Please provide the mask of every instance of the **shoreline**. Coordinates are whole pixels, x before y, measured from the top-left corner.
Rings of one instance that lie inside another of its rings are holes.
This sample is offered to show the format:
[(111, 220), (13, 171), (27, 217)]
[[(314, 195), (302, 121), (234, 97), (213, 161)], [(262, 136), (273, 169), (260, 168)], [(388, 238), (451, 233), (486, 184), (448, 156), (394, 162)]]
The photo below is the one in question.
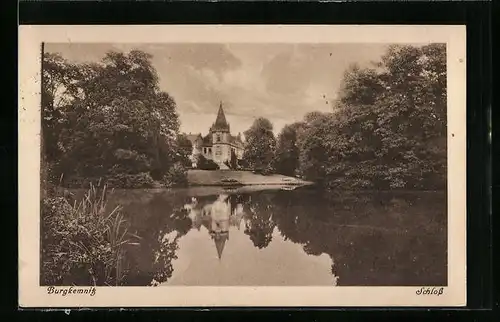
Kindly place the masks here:
[[(315, 184), (312, 182), (308, 182), (306, 183), (253, 183), (241, 184), (233, 183), (235, 184), (229, 183), (221, 183), (201, 184), (190, 184), (186, 187), (234, 187), (255, 186), (310, 186)], [(172, 187), (175, 188), (177, 187)]]
[[(258, 190), (272, 189), (295, 190), (295, 189), (304, 188), (327, 192), (333, 194), (368, 193), (373, 194), (396, 193), (446, 193), (448, 188), (438, 189), (376, 189), (372, 188), (364, 189), (332, 188), (322, 187), (311, 181), (306, 181), (298, 178), (277, 174), (263, 175), (253, 173), (249, 171), (233, 170), (188, 170), (187, 179), (187, 185), (171, 186), (162, 185), (159, 181), (150, 186), (123, 187), (117, 186), (107, 186), (114, 190), (153, 190), (157, 191), (179, 189), (200, 189), (204, 188), (208, 189), (219, 188), (237, 190), (247, 190), (260, 189)], [(81, 186), (75, 186), (71, 184), (52, 185), (58, 189), (78, 190), (89, 188)]]

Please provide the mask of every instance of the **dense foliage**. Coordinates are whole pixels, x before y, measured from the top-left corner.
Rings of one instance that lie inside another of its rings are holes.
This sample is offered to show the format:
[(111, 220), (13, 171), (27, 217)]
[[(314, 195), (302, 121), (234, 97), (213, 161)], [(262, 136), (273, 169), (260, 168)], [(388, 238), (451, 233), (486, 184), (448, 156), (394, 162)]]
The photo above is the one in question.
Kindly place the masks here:
[(217, 170), (219, 169), (219, 165), (212, 160), (207, 158), (200, 154), (197, 158), (198, 158), (197, 165), (198, 169), (205, 170)]
[(192, 166), (191, 156), (193, 151), (193, 147), (191, 141), (183, 134), (179, 134), (177, 137), (177, 145), (178, 149), (177, 150), (176, 161), (181, 163), (184, 167), (188, 168)]
[(231, 151), (231, 155), (229, 165), (231, 169), (237, 169), (238, 167), (238, 160), (235, 152), (232, 148)]
[(45, 53), (43, 64), (43, 91), (42, 95), (44, 160), (49, 171), (49, 181), (63, 176), (65, 183), (102, 178), (114, 186), (127, 187), (151, 187), (154, 181), (160, 181), (177, 164), (188, 165), (186, 154), (185, 140), (178, 136), (179, 124), (175, 101), (168, 93), (160, 91), (158, 84), (158, 76), (150, 61), (151, 57), (146, 53), (136, 50), (128, 53), (108, 52), (100, 63), (73, 64), (67, 61), (57, 54)]
[(273, 161), (273, 165), (277, 173), (290, 176), (295, 176), (299, 165), (299, 151), (297, 145), (297, 125), (286, 125), (278, 136), (277, 143), (277, 147), (274, 160)]
[[(312, 112), (306, 115), (302, 121), (285, 127), (279, 135), (273, 166), (276, 172), (288, 175), (298, 174), (306, 179), (314, 181), (328, 188), (367, 189), (444, 189), (446, 184), (446, 106), (446, 49), (444, 44), (433, 44), (420, 47), (410, 46), (392, 46), (378, 63), (369, 68), (352, 67), (346, 71), (337, 100), (331, 113)], [(259, 162), (268, 162), (272, 149), (262, 146), (268, 144), (273, 147), (270, 137), (257, 132), (254, 125), (250, 132), (246, 155), (255, 159), (252, 166)]]
[(244, 133), (246, 140), (246, 147), (242, 158), (245, 159), (249, 167), (262, 170), (268, 170), (271, 166), (275, 151), (276, 145), (276, 140), (273, 133), (273, 125), (268, 119), (261, 117), (256, 119), (250, 128), (246, 131)]

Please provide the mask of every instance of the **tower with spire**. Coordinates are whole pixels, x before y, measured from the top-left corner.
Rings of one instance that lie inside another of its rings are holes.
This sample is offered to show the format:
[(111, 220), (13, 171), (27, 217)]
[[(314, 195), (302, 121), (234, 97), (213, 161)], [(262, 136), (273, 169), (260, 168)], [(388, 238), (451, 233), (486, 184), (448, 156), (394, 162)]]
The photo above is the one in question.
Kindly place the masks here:
[(219, 260), (222, 260), (224, 248), (229, 240), (230, 230), (236, 229), (240, 230), (244, 221), (245, 212), (242, 200), (235, 195), (225, 194), (220, 194), (215, 201), (211, 198), (199, 198), (193, 197), (190, 204), (185, 205), (185, 209), (188, 210), (188, 216), (192, 222), (192, 228), (199, 230), (203, 227), (208, 231), (210, 238), (210, 242), (214, 243), (215, 253)]
[(226, 241), (229, 239), (229, 233), (230, 232), (226, 231), (225, 232), (213, 233), (211, 233), (212, 239), (214, 240), (217, 252), (218, 259), (221, 260)]
[(215, 121), (212, 125), (210, 129), (210, 132), (215, 134), (216, 133), (230, 133), (230, 127), (226, 119), (224, 111), (222, 106), (222, 102), (221, 100), (219, 107), (216, 119)]
[(211, 221), (209, 230), (211, 236), (215, 243), (216, 248), (219, 259), (221, 259), (223, 250), (226, 242), (229, 238), (229, 223), (231, 215), (231, 207), (227, 195), (222, 194), (218, 196), (217, 200), (212, 203), (210, 207), (210, 217)]
[[(193, 153), (192, 160), (197, 159), (193, 156), (197, 153), (201, 154), (206, 158), (212, 160), (219, 165), (220, 169), (228, 169), (226, 161), (230, 162), (232, 151), (240, 161), (243, 157), (244, 145), (240, 132), (235, 136), (231, 135), (230, 126), (226, 118), (225, 112), (221, 100), (218, 110), (216, 118), (209, 129), (208, 134), (203, 137), (200, 133), (194, 135), (190, 133), (187, 137), (193, 143)], [(195, 162), (192, 166), (196, 167)]]

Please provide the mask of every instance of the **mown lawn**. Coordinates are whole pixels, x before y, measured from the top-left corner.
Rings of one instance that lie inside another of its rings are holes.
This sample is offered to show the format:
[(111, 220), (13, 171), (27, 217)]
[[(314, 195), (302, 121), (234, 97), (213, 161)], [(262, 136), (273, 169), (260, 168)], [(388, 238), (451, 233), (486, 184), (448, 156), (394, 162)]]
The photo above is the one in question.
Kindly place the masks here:
[(255, 174), (249, 171), (225, 170), (188, 170), (188, 181), (190, 186), (211, 185), (273, 185), (277, 184), (282, 185), (298, 185), (307, 184), (307, 182), (297, 178), (277, 174), (265, 175)]

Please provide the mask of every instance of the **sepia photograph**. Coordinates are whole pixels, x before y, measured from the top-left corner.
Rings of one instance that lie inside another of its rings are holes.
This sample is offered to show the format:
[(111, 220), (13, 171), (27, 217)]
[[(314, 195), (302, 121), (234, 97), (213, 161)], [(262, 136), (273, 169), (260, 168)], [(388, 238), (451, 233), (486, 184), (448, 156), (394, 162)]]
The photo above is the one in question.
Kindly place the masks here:
[[(314, 289), (339, 290), (385, 288), (389, 300), (392, 287), (406, 289), (412, 304), (446, 301), (447, 296), (465, 305), (465, 260), (465, 208), (465, 191), (450, 191), (464, 183), (460, 159), (458, 167), (449, 160), (465, 153), (450, 146), (450, 138), (465, 138), (464, 116), (465, 112), (464, 92), (450, 99), (450, 89), (465, 89), (462, 71), (450, 75), (450, 47), (459, 49), (453, 62), (465, 68), (464, 44), (449, 46), (450, 37), (443, 26), (446, 37), (396, 37), (391, 43), (389, 35), (379, 41), (343, 39), (315, 41), (305, 33), (300, 39), (256, 36), (247, 41), (228, 29), (220, 35), (214, 25), (208, 41), (176, 37), (166, 41), (134, 41), (138, 37), (110, 39), (45, 39), (29, 45), (37, 63), (38, 91), (31, 113), (37, 114), (33, 141), (38, 141), (31, 167), (39, 168), (38, 179), (30, 177), (38, 213), (28, 215), (38, 231), (36, 264), (36, 276), (29, 277), (47, 298), (41, 301), (53, 305), (65, 298), (89, 300), (108, 290), (122, 289), (133, 294), (161, 294), (188, 287), (203, 287), (215, 297), (210, 301), (225, 305), (230, 293), (218, 293), (220, 289), (271, 289), (312, 296)], [(194, 291), (188, 291), (176, 303), (185, 303)], [(328, 303), (341, 305), (340, 292)], [(258, 301), (257, 292), (240, 302)], [(133, 292), (131, 286), (140, 287), (141, 293)]]

